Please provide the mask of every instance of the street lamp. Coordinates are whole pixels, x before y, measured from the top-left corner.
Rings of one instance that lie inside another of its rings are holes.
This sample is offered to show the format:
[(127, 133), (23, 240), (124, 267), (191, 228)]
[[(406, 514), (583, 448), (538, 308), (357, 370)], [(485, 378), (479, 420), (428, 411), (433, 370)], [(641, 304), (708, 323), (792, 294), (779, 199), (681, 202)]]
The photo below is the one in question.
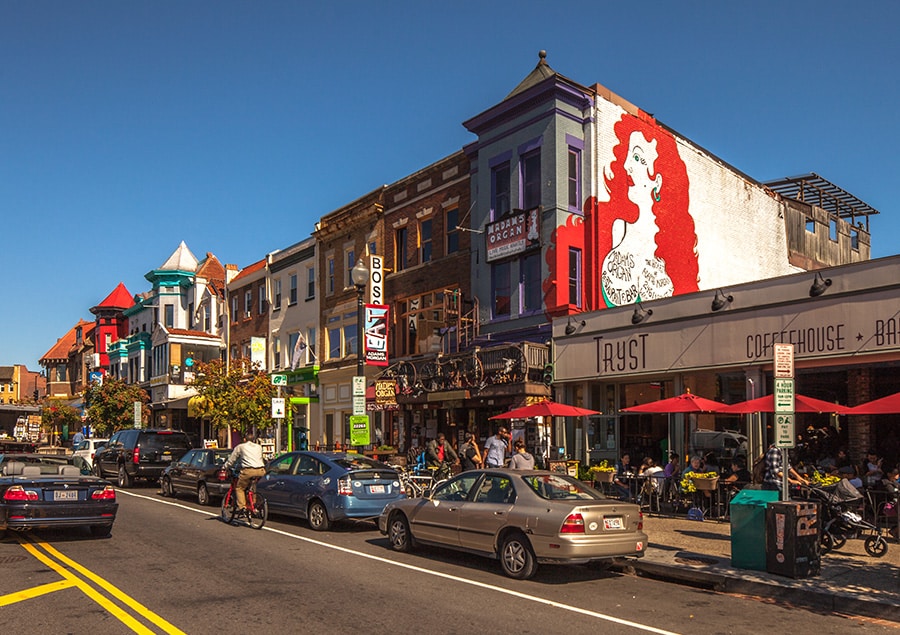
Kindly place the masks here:
[(357, 376), (364, 376), (364, 370), (363, 333), (364, 325), (363, 317), (364, 311), (364, 295), (369, 278), (369, 271), (362, 258), (357, 263), (351, 270), (351, 277), (357, 293)]

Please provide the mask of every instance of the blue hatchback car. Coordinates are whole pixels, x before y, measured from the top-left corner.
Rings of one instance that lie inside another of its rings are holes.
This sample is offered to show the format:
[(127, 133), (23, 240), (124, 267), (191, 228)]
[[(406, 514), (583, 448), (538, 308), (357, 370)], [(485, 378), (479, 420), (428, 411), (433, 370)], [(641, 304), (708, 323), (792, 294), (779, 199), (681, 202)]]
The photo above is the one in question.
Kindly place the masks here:
[(348, 519), (376, 519), (389, 502), (406, 497), (396, 471), (385, 464), (356, 453), (322, 452), (301, 451), (281, 455), (268, 463), (265, 476), (257, 482), (257, 492), (265, 498), (270, 512), (307, 519), (312, 529), (319, 531), (328, 530), (333, 522)]

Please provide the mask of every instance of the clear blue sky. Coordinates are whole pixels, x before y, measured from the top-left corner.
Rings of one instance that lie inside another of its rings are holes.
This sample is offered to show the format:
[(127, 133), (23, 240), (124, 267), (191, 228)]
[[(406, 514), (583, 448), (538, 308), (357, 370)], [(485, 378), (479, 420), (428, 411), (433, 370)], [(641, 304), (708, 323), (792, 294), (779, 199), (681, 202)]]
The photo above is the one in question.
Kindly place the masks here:
[(242, 267), (308, 236), (316, 219), (383, 184), (402, 178), (474, 140), (461, 123), (500, 101), (533, 69), (543, 48), (553, 69), (585, 86), (599, 82), (758, 181), (816, 171), (882, 212), (871, 220), (874, 258), (896, 254), (900, 128), (897, 123), (900, 2), (549, 2), (545, 0), (428, 2), (40, 1), (0, 1), (0, 221), (4, 274), (0, 319), (0, 365), (23, 364), (37, 371), (39, 357), (122, 280), (133, 294), (148, 290), (144, 274), (162, 264), (182, 239), (200, 259), (207, 252)]

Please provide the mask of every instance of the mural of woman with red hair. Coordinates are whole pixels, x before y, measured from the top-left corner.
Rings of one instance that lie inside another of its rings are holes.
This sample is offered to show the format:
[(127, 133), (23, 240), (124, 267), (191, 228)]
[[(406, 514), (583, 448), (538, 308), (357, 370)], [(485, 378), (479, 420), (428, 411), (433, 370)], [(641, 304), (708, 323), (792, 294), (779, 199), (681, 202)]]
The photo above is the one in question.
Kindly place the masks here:
[(689, 212), (689, 182), (685, 165), (679, 155), (674, 137), (648, 118), (625, 114), (613, 127), (618, 144), (613, 149), (614, 159), (603, 177), (609, 196), (608, 202), (601, 202), (592, 197), (585, 202), (585, 227), (590, 250), (588, 267), (592, 270), (588, 276), (593, 293), (589, 293), (596, 307), (617, 306), (694, 291), (698, 289), (697, 239), (693, 220)]

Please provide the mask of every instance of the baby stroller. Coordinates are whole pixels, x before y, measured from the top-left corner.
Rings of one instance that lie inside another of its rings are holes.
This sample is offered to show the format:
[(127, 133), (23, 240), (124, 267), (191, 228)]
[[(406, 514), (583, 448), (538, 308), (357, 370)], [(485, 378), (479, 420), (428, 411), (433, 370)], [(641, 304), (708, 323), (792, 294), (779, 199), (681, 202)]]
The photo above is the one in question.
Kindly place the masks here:
[(862, 533), (867, 534), (864, 544), (865, 551), (871, 556), (880, 558), (886, 554), (888, 545), (882, 534), (881, 529), (864, 519), (859, 512), (863, 499), (862, 495), (847, 479), (843, 479), (830, 488), (814, 487), (810, 489), (822, 501), (821, 510), (822, 533), (820, 542), (823, 554), (839, 549), (845, 545), (848, 537), (853, 537)]

